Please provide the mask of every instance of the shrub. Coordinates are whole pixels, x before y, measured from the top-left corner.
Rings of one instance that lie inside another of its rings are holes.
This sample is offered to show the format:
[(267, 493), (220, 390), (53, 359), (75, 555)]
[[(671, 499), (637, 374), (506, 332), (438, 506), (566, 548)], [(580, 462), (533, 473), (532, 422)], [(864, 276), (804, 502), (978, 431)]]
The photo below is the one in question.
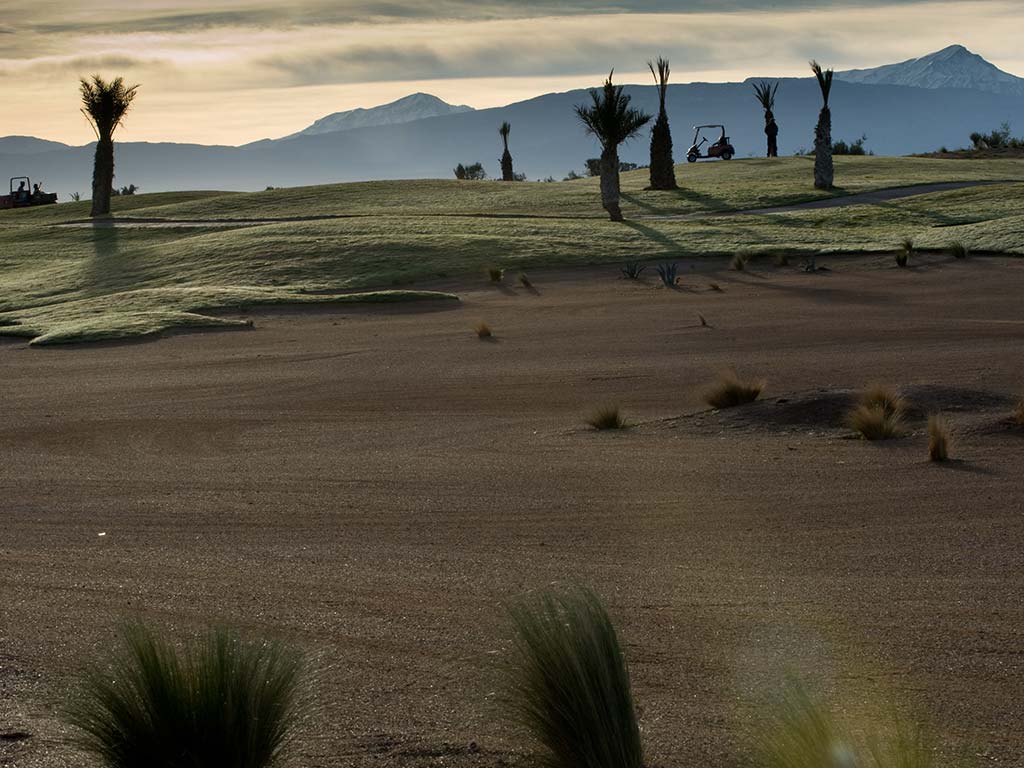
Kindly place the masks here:
[(515, 648), (510, 669), (511, 705), (513, 714), (526, 726), (546, 753), (542, 761), (547, 768), (643, 768), (643, 751), (626, 661), (614, 625), (601, 601), (591, 590), (576, 588), (563, 593), (546, 592), (531, 601), (518, 603), (510, 609), (515, 631)]
[(231, 632), (217, 631), (182, 653), (142, 625), (132, 625), (124, 632), (124, 646), (114, 658), (112, 670), (95, 668), (86, 674), (81, 695), (68, 704), (68, 720), (82, 732), (78, 743), (110, 768), (257, 768), (277, 765), (298, 715), (300, 658), (276, 644), (243, 642)]
[(637, 280), (646, 268), (646, 267), (638, 262), (630, 261), (621, 270), (623, 275), (628, 279)]
[(906, 238), (901, 241), (900, 247), (896, 254), (895, 258), (897, 266), (901, 268), (907, 267), (910, 258), (914, 253), (914, 241), (910, 238)]
[(765, 385), (765, 381), (746, 381), (739, 379), (735, 372), (730, 371), (721, 374), (718, 381), (704, 393), (703, 398), (706, 403), (712, 407), (718, 409), (730, 408), (755, 401), (760, 395)]
[(469, 165), (459, 163), (454, 170), (455, 178), (461, 180), (484, 180), (488, 177), (480, 161)]
[(749, 254), (741, 252), (736, 252), (730, 261), (729, 268), (734, 271), (744, 271), (750, 259)]
[(617, 404), (607, 404), (597, 408), (587, 417), (586, 422), (588, 425), (597, 430), (618, 430), (626, 428), (627, 424)]
[(497, 267), (488, 267), (486, 272), (488, 277), (491, 282), (498, 283), (502, 282), (504, 278), (504, 269)]
[(832, 151), (833, 155), (846, 155), (863, 156), (868, 154), (865, 148), (865, 143), (867, 140), (867, 135), (863, 135), (858, 139), (849, 143), (844, 140), (837, 141), (833, 144)]
[(671, 287), (676, 285), (677, 279), (677, 263), (667, 264), (659, 265), (656, 268), (662, 283), (666, 286)]
[(955, 241), (950, 244), (949, 249), (950, 254), (956, 259), (966, 259), (969, 255), (969, 249), (966, 244), (961, 241)]
[(929, 446), (928, 450), (930, 462), (943, 462), (948, 460), (951, 441), (951, 430), (945, 418), (939, 414), (932, 414), (928, 420)]
[(492, 331), (489, 325), (484, 321), (480, 321), (473, 327), (479, 339), (489, 339), (493, 337)]

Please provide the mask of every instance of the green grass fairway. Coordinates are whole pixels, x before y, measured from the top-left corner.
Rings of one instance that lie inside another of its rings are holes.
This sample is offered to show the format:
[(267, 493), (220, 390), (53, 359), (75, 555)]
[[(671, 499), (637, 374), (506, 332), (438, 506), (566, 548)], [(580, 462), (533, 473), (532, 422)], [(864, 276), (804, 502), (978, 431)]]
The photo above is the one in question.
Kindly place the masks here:
[[(488, 265), (518, 268), (725, 255), (737, 250), (789, 252), (794, 255), (892, 250), (905, 237), (913, 237), (919, 247), (939, 249), (958, 239), (975, 251), (1024, 254), (1024, 159), (953, 161), (920, 158), (837, 157), (837, 195), (932, 182), (994, 180), (1011, 182), (847, 208), (755, 216), (699, 218), (699, 214), (790, 204), (831, 196), (811, 188), (811, 159), (748, 160), (680, 166), (677, 171), (683, 189), (676, 192), (645, 192), (646, 170), (623, 174), (624, 212), (632, 220), (616, 225), (603, 218), (596, 180), (512, 184), (431, 180), (374, 182), (242, 193), (170, 193), (114, 198), (114, 215), (120, 220), (160, 220), (170, 224), (157, 228), (61, 226), (88, 216), (88, 202), (0, 212), (0, 265), (5, 279), (0, 301), (0, 334), (27, 338), (38, 344), (140, 336), (179, 326), (236, 325), (242, 322), (202, 312), (263, 303), (423, 299), (424, 292), (377, 292), (360, 297), (344, 293), (360, 289), (388, 288), (436, 278), (478, 274)], [(643, 216), (697, 213), (692, 220), (657, 220)], [(221, 226), (224, 221), (249, 222), (243, 226)]]

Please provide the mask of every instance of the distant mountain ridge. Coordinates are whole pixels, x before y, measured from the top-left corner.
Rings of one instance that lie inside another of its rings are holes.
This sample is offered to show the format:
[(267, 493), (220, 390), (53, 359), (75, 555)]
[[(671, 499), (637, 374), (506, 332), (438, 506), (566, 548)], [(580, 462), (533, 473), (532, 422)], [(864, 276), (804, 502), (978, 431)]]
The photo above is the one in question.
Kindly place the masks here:
[(390, 103), (370, 108), (360, 108), (331, 114), (317, 120), (310, 126), (285, 138), (289, 139), (301, 136), (309, 136), (368, 127), (401, 124), (427, 118), (473, 111), (472, 107), (461, 105), (452, 105), (435, 96), (424, 93), (415, 93)]
[(968, 89), (1013, 96), (1024, 96), (1024, 79), (1003, 71), (961, 45), (952, 45), (934, 53), (902, 62), (869, 69), (858, 69), (836, 72), (835, 78), (854, 83), (884, 85), (898, 85), (931, 89), (948, 88)]
[[(444, 114), (397, 122), (298, 135), (239, 146), (205, 146), (196, 144), (117, 142), (117, 184), (136, 184), (146, 192), (191, 189), (247, 190), (380, 179), (451, 178), (455, 165), (480, 161), (492, 178), (500, 174), (501, 143), (497, 128), (506, 120), (512, 125), (510, 147), (516, 170), (533, 180), (582, 170), (587, 158), (596, 157), (600, 150), (595, 140), (585, 134), (572, 108), (589, 100), (587, 89), (547, 94), (501, 107), (477, 110), (453, 108)], [(835, 81), (831, 100), (834, 138), (850, 141), (867, 134), (867, 148), (882, 156), (921, 153), (968, 145), (971, 132), (988, 132), (1009, 121), (1016, 135), (1024, 128), (1024, 97), (983, 87), (930, 87), (937, 82), (929, 76), (959, 69), (984, 73), (986, 69), (953, 48), (893, 67), (918, 73), (917, 85)], [(724, 123), (740, 158), (764, 156), (763, 114), (748, 82), (670, 84), (667, 105), (678, 161), (683, 160), (695, 124)], [(0, 179), (27, 174), (64, 198), (73, 191), (89, 194), (95, 145), (76, 147), (21, 136), (0, 138)], [(782, 78), (774, 111), (780, 127), (779, 148), (783, 155), (810, 148), (822, 97), (814, 78)], [(659, 108), (654, 86), (625, 85), (634, 106), (654, 114)], [(622, 147), (622, 161), (647, 163), (649, 150), (646, 133)], [(968, 82), (981, 86), (988, 81), (976, 76)]]

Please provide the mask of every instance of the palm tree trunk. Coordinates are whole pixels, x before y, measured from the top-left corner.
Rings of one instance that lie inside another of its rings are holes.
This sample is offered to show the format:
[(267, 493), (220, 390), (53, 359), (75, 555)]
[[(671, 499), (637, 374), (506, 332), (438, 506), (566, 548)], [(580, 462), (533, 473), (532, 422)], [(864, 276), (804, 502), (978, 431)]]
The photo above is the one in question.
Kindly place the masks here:
[(99, 139), (95, 150), (91, 216), (94, 217), (108, 215), (110, 211), (110, 202), (114, 173), (114, 153), (113, 142), (110, 135)]
[(505, 181), (514, 181), (513, 159), (508, 149), (506, 148), (501, 158), (502, 180)]
[(814, 176), (814, 186), (818, 189), (831, 190), (833, 186), (834, 174), (834, 168), (832, 154), (831, 129), (831, 116), (829, 107), (824, 107), (820, 113), (819, 120), (815, 129), (815, 137), (814, 141), (815, 151)]
[(613, 147), (602, 152), (600, 164), (600, 186), (603, 206), (608, 213), (612, 221), (623, 221), (620, 205), (619, 159), (617, 153), (617, 147)]
[(672, 139), (667, 114), (662, 110), (652, 130), (651, 136), (650, 159), (650, 185), (653, 190), (672, 190), (677, 188), (674, 169)]

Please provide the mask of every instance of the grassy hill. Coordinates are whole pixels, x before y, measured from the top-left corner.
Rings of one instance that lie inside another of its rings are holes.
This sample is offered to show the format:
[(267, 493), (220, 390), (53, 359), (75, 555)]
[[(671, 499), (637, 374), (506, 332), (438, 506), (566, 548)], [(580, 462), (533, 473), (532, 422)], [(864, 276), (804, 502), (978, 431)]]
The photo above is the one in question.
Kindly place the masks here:
[[(749, 160), (681, 166), (676, 170), (684, 188), (676, 192), (645, 192), (645, 170), (623, 175), (625, 225), (607, 222), (600, 208), (596, 179), (546, 184), (442, 181), (375, 182), (275, 190), (256, 193), (170, 193), (114, 198), (114, 215), (118, 221), (161, 221), (159, 227), (94, 227), (76, 224), (88, 215), (87, 202), (0, 212), (0, 263), (5, 287), (0, 299), (0, 335), (26, 337), (39, 344), (145, 335), (178, 326), (232, 325), (242, 322), (206, 312), (264, 303), (422, 299), (423, 292), (387, 291), (350, 295), (355, 289), (390, 288), (441, 277), (478, 274), (488, 265), (520, 268), (725, 255), (737, 250), (789, 252), (794, 255), (891, 250), (906, 236), (922, 247), (941, 248), (960, 239), (974, 250), (1024, 254), (1024, 160), (1012, 159), (955, 162), (924, 158), (837, 157), (837, 195), (939, 181), (996, 180), (1008, 183), (846, 208), (739, 217), (700, 217), (705, 213), (781, 205), (832, 196), (811, 188), (811, 159)], [(675, 214), (696, 216), (685, 220), (645, 218)]]

